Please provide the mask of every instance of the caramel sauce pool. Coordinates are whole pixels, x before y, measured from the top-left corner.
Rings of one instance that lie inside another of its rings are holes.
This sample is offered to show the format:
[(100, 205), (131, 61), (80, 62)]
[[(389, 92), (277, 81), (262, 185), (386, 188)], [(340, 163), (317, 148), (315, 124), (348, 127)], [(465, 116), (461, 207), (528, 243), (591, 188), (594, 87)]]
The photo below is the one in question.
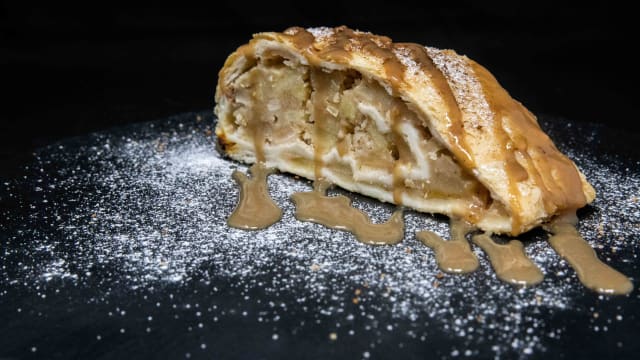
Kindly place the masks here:
[(296, 216), (298, 220), (318, 223), (334, 229), (347, 230), (354, 234), (357, 240), (363, 243), (371, 245), (390, 245), (399, 243), (404, 237), (404, 223), (402, 210), (396, 210), (387, 222), (382, 224), (373, 224), (365, 213), (351, 206), (351, 200), (344, 195), (326, 196), (326, 191), (329, 184), (318, 180), (314, 185), (314, 191), (308, 192), (296, 192), (291, 197), (296, 205)]
[(249, 178), (243, 173), (235, 170), (232, 175), (234, 179), (239, 184), (240, 192), (238, 204), (229, 218), (227, 222), (229, 226), (242, 229), (253, 230), (265, 228), (279, 221), (282, 216), (282, 211), (269, 196), (266, 178), (272, 172), (265, 167), (262, 163), (258, 162), (250, 167), (251, 178)]
[(546, 227), (553, 235), (549, 237), (549, 243), (556, 252), (568, 262), (575, 271), (583, 285), (599, 293), (616, 295), (629, 294), (633, 289), (633, 285), (629, 278), (599, 260), (593, 248), (581, 237), (576, 228), (577, 218), (573, 212), (560, 217), (555, 221)]
[(416, 233), (416, 237), (425, 245), (433, 249), (436, 255), (436, 260), (438, 265), (441, 270), (449, 273), (467, 273), (475, 271), (479, 265), (478, 259), (472, 251), (470, 246), (465, 236), (471, 228), (469, 224), (462, 220), (452, 220), (450, 222), (450, 227), (451, 239), (446, 241), (432, 231), (420, 231)]
[(499, 244), (493, 241), (489, 234), (480, 234), (472, 237), (474, 243), (480, 247), (488, 256), (492, 266), (495, 271), (498, 278), (505, 282), (517, 285), (534, 285), (542, 282), (544, 275), (534, 262), (526, 256), (522, 242), (514, 239), (505, 244)]

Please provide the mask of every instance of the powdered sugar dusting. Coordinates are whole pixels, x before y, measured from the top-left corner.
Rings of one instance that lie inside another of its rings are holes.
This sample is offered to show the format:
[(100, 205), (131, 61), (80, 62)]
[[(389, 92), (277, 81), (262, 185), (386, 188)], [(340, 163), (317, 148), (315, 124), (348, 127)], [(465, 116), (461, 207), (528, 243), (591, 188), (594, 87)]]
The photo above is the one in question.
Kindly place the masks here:
[(412, 57), (409, 49), (404, 47), (394, 46), (393, 51), (396, 56), (399, 60), (405, 67), (408, 74), (415, 76), (420, 70), (421, 72), (421, 67), (417, 63)]
[(449, 50), (442, 50), (431, 47), (426, 47), (428, 53), (436, 66), (446, 77), (458, 105), (467, 117), (467, 121), (474, 126), (489, 126), (492, 124), (494, 115), (483, 94), (484, 94), (482, 87), (465, 57), (460, 56)]
[(327, 40), (335, 35), (335, 32), (333, 28), (325, 27), (311, 27), (313, 28), (308, 28), (307, 31), (311, 33), (315, 38), (317, 42), (326, 42)]
[[(118, 291), (137, 298), (142, 303), (159, 292), (163, 299), (147, 305), (151, 308), (166, 308), (168, 313), (184, 317), (187, 312), (195, 319), (189, 328), (212, 329), (223, 317), (234, 323), (240, 321), (257, 332), (269, 331), (264, 341), (296, 341), (296, 336), (315, 329), (327, 329), (327, 341), (351, 341), (352, 352), (373, 356), (386, 348), (401, 353), (404, 345), (425, 349), (436, 347), (440, 356), (523, 357), (544, 351), (548, 344), (563, 338), (564, 327), (550, 324), (548, 316), (576, 310), (575, 300), (588, 295), (573, 274), (543, 240), (544, 234), (536, 233), (525, 239), (525, 250), (546, 274), (545, 282), (534, 288), (516, 288), (498, 281), (482, 253), (474, 246), (481, 263), (479, 271), (468, 276), (442, 275), (437, 268), (433, 252), (415, 239), (414, 231), (427, 229), (447, 237), (447, 220), (413, 212), (406, 212), (406, 238), (400, 245), (376, 247), (360, 244), (350, 234), (295, 220), (290, 194), (311, 189), (309, 182), (279, 173), (268, 178), (273, 199), (283, 208), (283, 220), (262, 231), (245, 231), (227, 227), (226, 220), (236, 203), (238, 190), (230, 175), (236, 167), (246, 172), (247, 166), (226, 159), (215, 150), (215, 139), (211, 134), (211, 116), (200, 114), (187, 114), (170, 120), (92, 136), (78, 144), (65, 144), (41, 150), (28, 178), (19, 181), (34, 195), (28, 203), (27, 219), (2, 214), (18, 225), (0, 255), (2, 286), (0, 304), (25, 287), (40, 297), (64, 286), (81, 289), (98, 289), (100, 294), (78, 299), (110, 312), (133, 314), (136, 305), (122, 305), (122, 298), (108, 295)], [(581, 231), (607, 262), (628, 263), (635, 260), (638, 251), (622, 228), (640, 224), (640, 204), (630, 199), (640, 186), (640, 174), (608, 167), (603, 162), (569, 151), (602, 195), (593, 206), (597, 211), (582, 217)], [(388, 219), (394, 207), (349, 193), (356, 206), (368, 212), (376, 223)], [(197, 351), (211, 351), (222, 346), (209, 337), (209, 343), (196, 343)], [(176, 299), (173, 293), (193, 288), (196, 293)], [(237, 296), (238, 301), (223, 306), (222, 298)], [(140, 337), (159, 328), (143, 326)], [(140, 320), (130, 314), (131, 332)], [(6, 191), (13, 193), (16, 185), (9, 184)], [(600, 230), (617, 236), (602, 237)], [(184, 335), (194, 334), (185, 326)], [(173, 326), (166, 322), (160, 328)]]

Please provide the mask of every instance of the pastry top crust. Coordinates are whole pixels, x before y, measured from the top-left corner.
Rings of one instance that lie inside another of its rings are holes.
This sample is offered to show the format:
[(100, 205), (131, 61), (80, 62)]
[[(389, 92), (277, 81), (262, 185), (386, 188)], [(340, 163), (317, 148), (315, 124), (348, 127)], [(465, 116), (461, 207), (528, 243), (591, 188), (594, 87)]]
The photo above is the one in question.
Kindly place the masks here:
[(583, 207), (595, 198), (595, 191), (572, 161), (558, 150), (548, 136), (540, 129), (536, 117), (504, 90), (490, 72), (472, 60), (451, 50), (441, 50), (411, 43), (394, 43), (389, 38), (355, 30), (343, 26), (335, 28), (290, 28), (281, 33), (273, 32), (260, 33), (230, 56), (220, 72), (215, 102), (224, 101), (223, 97), (231, 97), (231, 83), (249, 66), (256, 53), (267, 51), (281, 51), (295, 55), (300, 63), (330, 70), (355, 69), (364, 76), (377, 80), (391, 95), (399, 97), (416, 113), (424, 125), (454, 156), (460, 165), (475, 176), (490, 192), (493, 200), (503, 204), (511, 219), (510, 233), (518, 234), (535, 226), (564, 210)]

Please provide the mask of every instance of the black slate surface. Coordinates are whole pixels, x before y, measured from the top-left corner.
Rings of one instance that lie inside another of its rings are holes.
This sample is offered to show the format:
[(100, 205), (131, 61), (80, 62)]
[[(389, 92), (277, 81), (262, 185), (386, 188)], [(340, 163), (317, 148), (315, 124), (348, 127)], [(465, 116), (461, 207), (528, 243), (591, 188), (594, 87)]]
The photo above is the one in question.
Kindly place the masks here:
[[(239, 358), (451, 358), (471, 356), (482, 358), (635, 358), (640, 347), (636, 339), (640, 302), (637, 288), (628, 296), (614, 297), (602, 296), (583, 289), (571, 269), (548, 249), (541, 230), (523, 236), (528, 252), (546, 273), (545, 281), (537, 287), (520, 290), (497, 281), (480, 250), (481, 270), (470, 276), (447, 275), (440, 280), (432, 252), (413, 239), (412, 230), (426, 228), (446, 234), (446, 219), (407, 212), (407, 239), (399, 246), (375, 248), (359, 244), (348, 234), (294, 221), (289, 191), (310, 188), (306, 181), (280, 174), (269, 177), (274, 198), (286, 209), (283, 222), (263, 232), (224, 231), (224, 219), (231, 212), (237, 193), (228, 175), (232, 169), (247, 167), (222, 158), (215, 149), (214, 119), (206, 112), (190, 113), (73, 138), (39, 149), (20, 174), (0, 184), (0, 358), (98, 358)], [(600, 193), (597, 202), (581, 211), (581, 232), (597, 249), (599, 256), (633, 279), (636, 286), (639, 275), (637, 234), (640, 227), (638, 135), (550, 116), (542, 116), (541, 123), (561, 149), (573, 157)], [(371, 213), (378, 222), (390, 214), (392, 207), (352, 194), (356, 204)]]

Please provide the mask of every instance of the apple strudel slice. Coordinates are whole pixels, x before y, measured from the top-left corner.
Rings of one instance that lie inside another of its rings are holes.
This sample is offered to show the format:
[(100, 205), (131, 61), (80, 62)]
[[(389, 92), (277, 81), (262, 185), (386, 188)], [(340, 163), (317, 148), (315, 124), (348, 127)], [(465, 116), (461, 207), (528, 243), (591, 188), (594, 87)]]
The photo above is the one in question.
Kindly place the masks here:
[(595, 191), (572, 161), (559, 151), (539, 126), (535, 116), (505, 91), (488, 70), (475, 62), (450, 50), (441, 50), (410, 43), (394, 43), (389, 38), (343, 28), (290, 28), (281, 33), (269, 32), (256, 34), (252, 40), (229, 56), (220, 72), (216, 92), (217, 136), (225, 151), (231, 158), (247, 163), (262, 162), (267, 166), (315, 180), (324, 180), (351, 191), (423, 212), (438, 213), (465, 220), (485, 231), (517, 235), (541, 224), (563, 211), (582, 207), (594, 199)]

